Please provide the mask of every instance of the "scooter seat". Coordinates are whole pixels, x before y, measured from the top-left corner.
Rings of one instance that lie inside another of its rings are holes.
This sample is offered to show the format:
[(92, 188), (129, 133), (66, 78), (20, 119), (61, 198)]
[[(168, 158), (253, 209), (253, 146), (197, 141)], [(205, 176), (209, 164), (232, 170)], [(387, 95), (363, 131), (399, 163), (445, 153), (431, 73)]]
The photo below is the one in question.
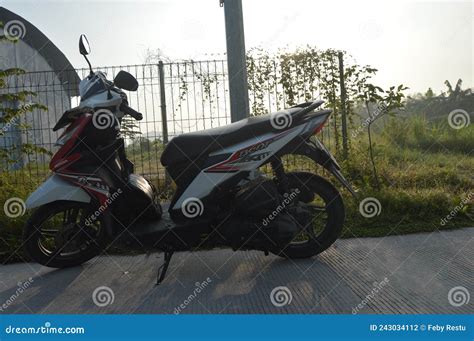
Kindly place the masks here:
[[(161, 157), (161, 163), (166, 166), (181, 162), (191, 162), (209, 154), (214, 151), (261, 135), (276, 130), (272, 125), (271, 117), (277, 113), (250, 117), (225, 126), (179, 135), (170, 140)], [(299, 108), (290, 108), (285, 111), (292, 114), (302, 109)]]

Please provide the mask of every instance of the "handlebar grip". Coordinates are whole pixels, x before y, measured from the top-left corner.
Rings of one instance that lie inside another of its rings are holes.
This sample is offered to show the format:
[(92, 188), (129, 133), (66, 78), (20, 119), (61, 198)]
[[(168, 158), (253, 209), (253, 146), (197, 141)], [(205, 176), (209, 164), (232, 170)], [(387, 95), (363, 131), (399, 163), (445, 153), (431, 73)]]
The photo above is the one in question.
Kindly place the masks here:
[(139, 112), (128, 106), (127, 104), (123, 103), (122, 103), (120, 107), (120, 109), (122, 112), (131, 116), (137, 120), (139, 121), (143, 119), (143, 115)]

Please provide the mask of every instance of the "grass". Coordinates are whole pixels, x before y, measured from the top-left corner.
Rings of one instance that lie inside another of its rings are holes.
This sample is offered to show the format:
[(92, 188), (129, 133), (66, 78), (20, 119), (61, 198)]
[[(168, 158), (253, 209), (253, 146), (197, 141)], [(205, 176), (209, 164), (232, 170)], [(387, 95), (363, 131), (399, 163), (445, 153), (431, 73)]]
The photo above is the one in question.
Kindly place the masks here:
[[(368, 146), (363, 137), (356, 141), (352, 141), (351, 159), (343, 164), (344, 172), (360, 191), (361, 197), (375, 197), (381, 203), (381, 212), (378, 216), (368, 219), (361, 216), (358, 210), (358, 202), (347, 200), (347, 217), (343, 236), (348, 237), (355, 236), (360, 237), (423, 232), (461, 227), (474, 226), (473, 216), (474, 202), (473, 172), (474, 168), (474, 126), (469, 126), (460, 130), (456, 130), (443, 123), (430, 123), (418, 116), (405, 121), (391, 120), (375, 138), (375, 161), (382, 185), (380, 191), (374, 190), (375, 185), (367, 152)], [(447, 223), (442, 225), (441, 220), (457, 207), (461, 211)], [(461, 201), (468, 197), (472, 199), (466, 203)]]
[[(372, 218), (364, 218), (359, 211), (359, 203), (328, 174), (324, 174), (341, 189), (346, 205), (346, 221), (342, 237), (370, 237), (431, 231), (474, 226), (474, 204), (472, 200), (474, 196), (473, 176), (474, 164), (474, 125), (456, 131), (443, 123), (429, 123), (421, 118), (413, 118), (409, 120), (392, 120), (375, 135), (375, 160), (381, 183), (381, 189), (376, 191), (367, 150), (366, 134), (360, 134), (358, 138), (351, 141), (350, 160), (341, 162), (343, 173), (359, 191), (361, 198), (374, 197), (380, 202), (381, 209), (380, 214)], [(29, 214), (13, 219), (5, 216), (3, 210), (0, 213), (0, 262), (22, 261), (25, 257), (21, 251), (21, 229)], [(40, 175), (30, 176), (28, 169), (0, 175), (0, 201), (1, 207), (8, 198), (17, 197), (24, 199), (44, 178)], [(159, 159), (161, 148), (144, 153), (133, 151), (131, 158), (135, 157), (139, 165), (141, 159), (146, 160), (142, 167), (135, 169), (140, 174), (154, 171)], [(313, 163), (298, 157), (285, 164), (289, 170), (300, 170), (315, 171)], [(441, 220), (455, 210), (459, 212), (444, 225)], [(472, 201), (465, 203), (461, 202), (470, 195)]]
[(446, 120), (429, 122), (422, 116), (416, 116), (409, 118), (391, 119), (381, 134), (382, 139), (389, 141), (400, 147), (407, 149), (423, 150), (431, 152), (459, 153), (464, 154), (472, 154), (474, 147), (474, 126), (470, 125), (464, 128), (458, 129), (454, 129), (449, 126)]

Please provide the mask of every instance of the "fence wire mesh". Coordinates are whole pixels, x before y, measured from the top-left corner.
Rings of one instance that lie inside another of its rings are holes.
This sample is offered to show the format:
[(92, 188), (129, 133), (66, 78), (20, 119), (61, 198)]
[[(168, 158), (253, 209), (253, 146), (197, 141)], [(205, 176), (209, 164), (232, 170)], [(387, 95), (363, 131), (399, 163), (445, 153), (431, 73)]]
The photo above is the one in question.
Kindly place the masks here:
[[(124, 123), (127, 127), (125, 134), (128, 158), (134, 163), (136, 172), (160, 184), (164, 181), (165, 174), (159, 160), (165, 144), (172, 138), (180, 134), (222, 126), (231, 122), (229, 99), (227, 64), (226, 60), (209, 60), (151, 64), (99, 67), (94, 70), (105, 72), (110, 80), (122, 69), (135, 76), (140, 85), (138, 91), (127, 93), (130, 106), (143, 114), (145, 118), (139, 122), (128, 120)], [(8, 78), (5, 92), (32, 91), (37, 96), (30, 96), (29, 100), (46, 106), (48, 111), (35, 110), (26, 114), (18, 121), (3, 127), (5, 133), (0, 138), (0, 146), (5, 148), (17, 146), (26, 143), (40, 147), (52, 153), (57, 149), (54, 144), (60, 133), (51, 130), (64, 111), (79, 104), (78, 82), (89, 74), (89, 69), (34, 72)], [(1, 165), (5, 172), (14, 173), (14, 181), (19, 183), (33, 179), (40, 181), (49, 173), (48, 166), (50, 155), (38, 151), (27, 155), (18, 155), (13, 163)], [(262, 106), (262, 98), (266, 100), (265, 111), (269, 112), (284, 108), (285, 95), (277, 81), (263, 88), (264, 98), (260, 88), (258, 96), (250, 89), (250, 108)], [(330, 123), (320, 134), (320, 138), (330, 144)], [(275, 63), (275, 77), (278, 77), (278, 69)], [(307, 170), (313, 166), (301, 164)], [(304, 102), (307, 98), (301, 97), (299, 101)], [(314, 97), (319, 97), (315, 92)], [(14, 106), (19, 104), (10, 103)]]

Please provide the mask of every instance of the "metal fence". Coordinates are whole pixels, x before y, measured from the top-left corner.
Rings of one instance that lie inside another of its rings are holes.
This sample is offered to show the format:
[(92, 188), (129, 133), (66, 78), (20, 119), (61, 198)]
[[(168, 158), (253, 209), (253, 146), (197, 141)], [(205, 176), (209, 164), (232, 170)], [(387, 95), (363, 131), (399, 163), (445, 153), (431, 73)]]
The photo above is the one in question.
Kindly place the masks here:
[[(164, 179), (164, 171), (159, 161), (164, 145), (173, 137), (179, 134), (221, 126), (230, 123), (230, 115), (227, 64), (225, 60), (202, 61), (102, 67), (95, 69), (105, 72), (110, 80), (121, 70), (128, 71), (136, 77), (140, 85), (138, 91), (128, 93), (130, 106), (143, 113), (145, 119), (136, 123), (126, 140), (128, 156), (135, 165), (136, 172), (159, 182)], [(12, 146), (22, 143), (30, 143), (54, 152), (54, 144), (59, 134), (52, 132), (52, 128), (64, 111), (78, 104), (77, 84), (61, 81), (75, 79), (75, 71), (82, 80), (89, 73), (89, 69), (79, 69), (74, 71), (58, 71), (33, 72), (9, 78), (7, 92), (26, 90), (32, 91), (38, 94), (30, 100), (43, 104), (48, 107), (48, 111), (35, 110), (21, 118), (22, 125), (14, 124), (4, 127), (5, 133), (0, 139), (0, 146)], [(17, 161), (5, 167), (8, 172), (14, 174), (16, 182), (22, 182), (25, 174), (43, 178), (48, 172), (49, 156), (42, 153), (34, 153), (26, 156), (19, 156)], [(268, 111), (276, 110), (274, 96), (276, 89), (268, 89)], [(322, 135), (327, 141), (331, 129), (324, 128)], [(252, 92), (249, 99), (252, 103)]]

